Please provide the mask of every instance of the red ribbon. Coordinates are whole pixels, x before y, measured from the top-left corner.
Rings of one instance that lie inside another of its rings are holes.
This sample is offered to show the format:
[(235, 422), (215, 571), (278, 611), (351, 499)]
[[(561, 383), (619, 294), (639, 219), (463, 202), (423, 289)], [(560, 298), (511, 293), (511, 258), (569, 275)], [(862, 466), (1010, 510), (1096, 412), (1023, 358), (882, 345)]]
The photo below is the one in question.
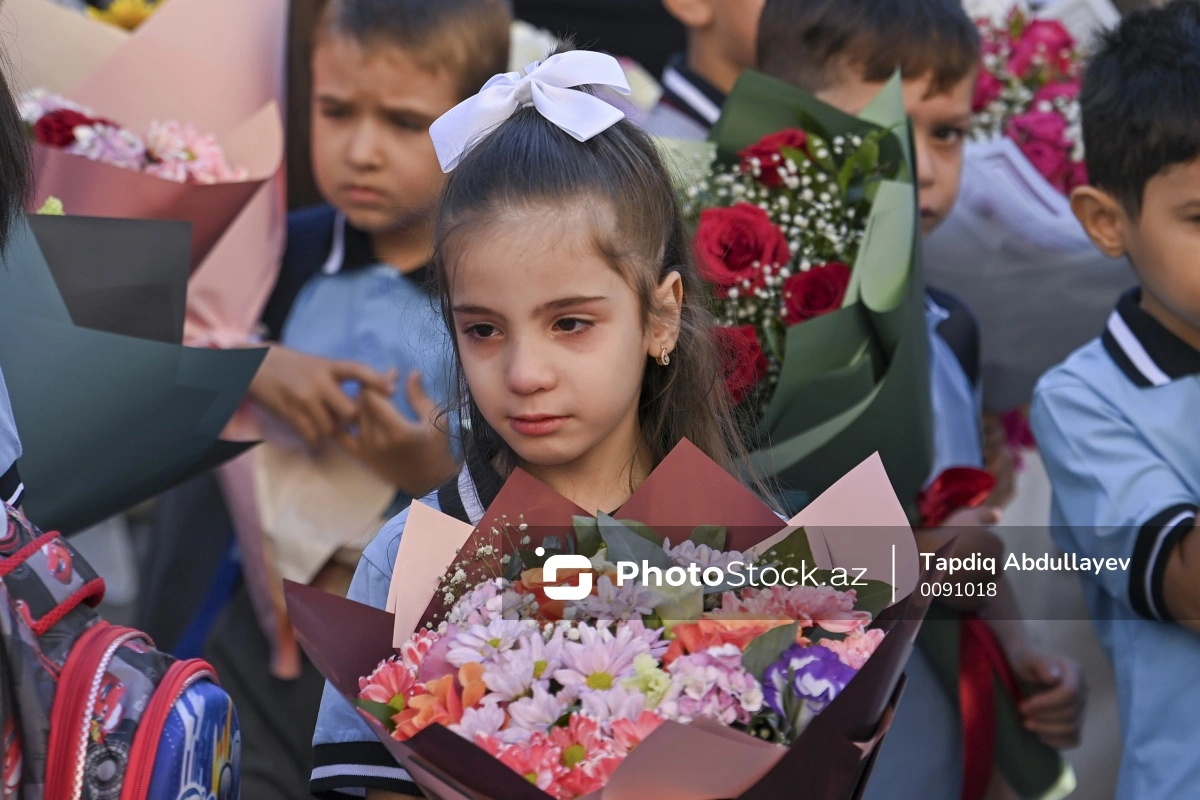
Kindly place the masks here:
[(982, 800), (987, 793), (992, 776), (995, 756), (997, 723), (994, 678), (999, 677), (1002, 685), (1015, 702), (1020, 702), (1020, 694), (1016, 679), (998, 640), (987, 623), (974, 614), (963, 615), (960, 635), (959, 670), (959, 693), (964, 763), (962, 800)]
[(978, 507), (989, 497), (995, 486), (995, 478), (984, 470), (968, 467), (955, 467), (943, 471), (918, 497), (918, 507), (922, 527), (938, 527), (951, 514), (960, 509)]

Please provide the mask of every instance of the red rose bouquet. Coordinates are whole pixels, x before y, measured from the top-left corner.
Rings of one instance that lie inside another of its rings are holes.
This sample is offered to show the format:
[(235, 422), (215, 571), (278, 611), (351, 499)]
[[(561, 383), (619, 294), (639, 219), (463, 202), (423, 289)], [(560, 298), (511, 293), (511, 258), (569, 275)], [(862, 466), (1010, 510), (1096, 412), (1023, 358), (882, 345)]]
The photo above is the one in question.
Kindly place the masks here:
[(887, 171), (880, 157), (880, 140), (889, 133), (882, 128), (862, 136), (854, 133), (829, 136), (812, 123), (806, 129), (792, 128), (770, 134), (740, 151), (738, 163), (720, 166), (687, 192), (687, 211), (696, 223), (694, 249), (700, 273), (712, 289), (727, 366), (726, 383), (735, 404), (752, 398), (765, 405), (783, 364), (787, 329), (842, 308), (850, 282), (851, 269), (864, 236), (875, 190)]
[(971, 136), (977, 140), (989, 140), (1002, 136), (1011, 138), (1036, 170), (1053, 186), (1065, 195), (1087, 180), (1078, 95), (1080, 87), (1080, 52), (1076, 41), (1059, 20), (1045, 18), (1031, 19), (1019, 9), (1014, 9), (1003, 26), (985, 19), (977, 22), (983, 42), (983, 61), (975, 89), (973, 104), (975, 115)]

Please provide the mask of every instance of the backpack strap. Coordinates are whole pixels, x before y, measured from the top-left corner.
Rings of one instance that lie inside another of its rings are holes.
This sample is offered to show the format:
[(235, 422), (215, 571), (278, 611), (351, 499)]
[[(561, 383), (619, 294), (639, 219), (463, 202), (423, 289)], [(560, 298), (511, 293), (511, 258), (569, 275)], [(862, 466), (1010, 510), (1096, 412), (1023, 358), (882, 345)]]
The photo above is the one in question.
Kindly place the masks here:
[[(69, 547), (58, 532), (41, 533), (13, 510), (8, 508), (9, 525), (20, 528), (14, 535), (28, 540), (10, 556), (0, 558), (0, 580), (4, 580), (49, 545), (58, 542), (60, 550), (68, 557), (71, 568), (83, 582), (62, 600), (42, 587), (50, 584), (42, 578), (49, 576), (44, 569), (31, 565), (32, 577), (19, 580), (14, 579), (10, 588), (15, 599), (29, 601), (23, 605), (25, 621), (37, 636), (41, 637), (75, 609), (85, 603), (92, 607), (98, 606), (103, 599), (106, 589), (104, 580), (95, 574), (74, 549)], [(33, 603), (28, 592), (30, 579), (37, 586), (34, 590), (38, 595), (47, 594), (42, 603)], [(37, 620), (32, 617), (40, 604), (43, 612)]]

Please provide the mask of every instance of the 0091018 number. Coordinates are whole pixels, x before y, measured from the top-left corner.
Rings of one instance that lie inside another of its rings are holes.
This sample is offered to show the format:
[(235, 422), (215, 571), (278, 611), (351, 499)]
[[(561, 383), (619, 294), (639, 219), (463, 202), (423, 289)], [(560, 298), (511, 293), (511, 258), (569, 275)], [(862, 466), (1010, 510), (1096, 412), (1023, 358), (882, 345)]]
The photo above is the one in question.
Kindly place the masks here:
[(955, 598), (968, 597), (994, 597), (998, 594), (997, 584), (993, 582), (974, 582), (958, 583), (940, 582), (930, 583), (921, 583), (921, 590), (922, 596)]

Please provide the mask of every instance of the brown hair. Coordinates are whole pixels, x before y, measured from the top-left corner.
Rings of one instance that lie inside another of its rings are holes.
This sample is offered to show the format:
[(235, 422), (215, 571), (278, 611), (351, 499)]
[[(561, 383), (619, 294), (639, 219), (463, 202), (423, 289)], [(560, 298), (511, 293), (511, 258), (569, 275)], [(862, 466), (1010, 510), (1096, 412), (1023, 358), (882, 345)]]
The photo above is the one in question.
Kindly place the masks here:
[(401, 48), (427, 70), (450, 69), (457, 74), (461, 98), (472, 96), (491, 76), (508, 70), (512, 17), (507, 0), (329, 0), (319, 20), (314, 41), (318, 43), (328, 35), (350, 38), (366, 47), (382, 45)]
[[(683, 301), (677, 341), (668, 368), (646, 358), (638, 411), (642, 435), (656, 465), (685, 437), (733, 475), (740, 474), (762, 491), (763, 483), (750, 474), (741, 432), (732, 411), (703, 286), (691, 258), (690, 238), (671, 181), (652, 140), (627, 119), (582, 144), (531, 108), (523, 108), (477, 143), (450, 175), (445, 188), (435, 228), (434, 268), (446, 323), (453, 330), (449, 267), (469, 234), (493, 222), (499, 215), (560, 208), (565, 204), (589, 203), (602, 210), (594, 216), (593, 233), (597, 250), (638, 295), (645, 326), (655, 313), (655, 289), (674, 270), (683, 277)], [(513, 466), (513, 451), (487, 423), (472, 398), (459, 360), (456, 356), (456, 399), (451, 407), (464, 415), (464, 456), (497, 461), (505, 472)]]
[(961, 0), (766, 0), (760, 23), (757, 44), (759, 70), (810, 92), (819, 92), (833, 85), (845, 69), (855, 70), (866, 82), (884, 82), (899, 68), (905, 80), (931, 77), (930, 96), (945, 93), (977, 69), (981, 54), (980, 38), (976, 27), (962, 7)]

